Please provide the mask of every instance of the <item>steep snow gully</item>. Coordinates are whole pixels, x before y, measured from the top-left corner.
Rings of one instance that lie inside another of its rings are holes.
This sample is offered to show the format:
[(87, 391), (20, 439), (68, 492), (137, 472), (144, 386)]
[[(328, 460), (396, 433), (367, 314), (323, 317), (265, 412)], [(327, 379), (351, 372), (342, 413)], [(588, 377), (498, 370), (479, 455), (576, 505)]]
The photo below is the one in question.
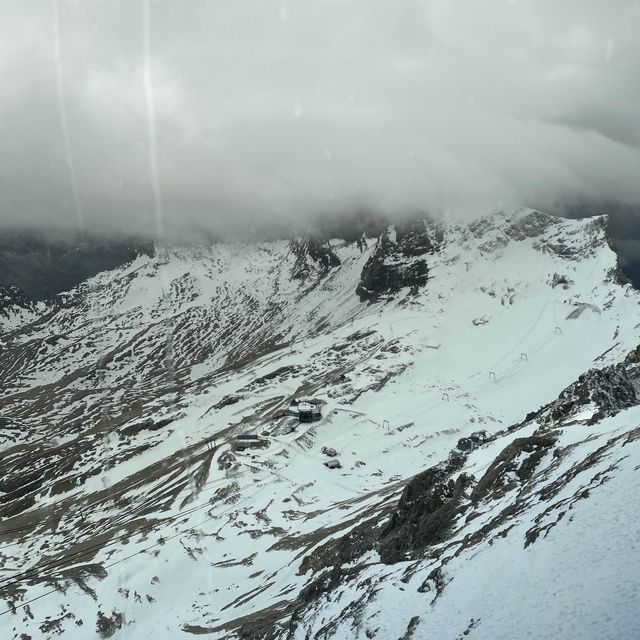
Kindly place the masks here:
[(21, 640), (44, 638), (266, 638), (493, 639), (536, 638), (640, 638), (640, 401), (640, 294), (623, 280), (607, 238), (606, 217), (568, 221), (530, 210), (491, 214), (468, 225), (414, 221), (356, 241), (304, 239), (260, 243), (164, 248), (94, 277), (49, 302), (33, 303), (13, 287), (0, 291), (0, 637)]

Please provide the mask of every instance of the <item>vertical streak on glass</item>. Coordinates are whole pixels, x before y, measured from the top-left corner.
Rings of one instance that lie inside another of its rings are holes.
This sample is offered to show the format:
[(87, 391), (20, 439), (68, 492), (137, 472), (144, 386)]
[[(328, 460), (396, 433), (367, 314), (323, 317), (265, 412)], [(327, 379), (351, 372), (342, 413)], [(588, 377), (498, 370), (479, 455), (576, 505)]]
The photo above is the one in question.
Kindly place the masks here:
[(149, 168), (151, 187), (153, 192), (156, 234), (159, 241), (164, 238), (164, 213), (159, 178), (157, 153), (156, 115), (152, 81), (151, 58), (151, 44), (150, 5), (149, 0), (142, 0), (143, 14), (143, 75), (147, 116), (149, 151)]
[(52, 0), (53, 26), (53, 43), (54, 63), (56, 71), (56, 77), (58, 104), (59, 115), (67, 166), (73, 198), (77, 226), (79, 231), (84, 228), (84, 214), (78, 188), (75, 166), (72, 156), (71, 150), (68, 121), (62, 67), (62, 60), (60, 40), (60, 25), (58, 5), (57, 0)]

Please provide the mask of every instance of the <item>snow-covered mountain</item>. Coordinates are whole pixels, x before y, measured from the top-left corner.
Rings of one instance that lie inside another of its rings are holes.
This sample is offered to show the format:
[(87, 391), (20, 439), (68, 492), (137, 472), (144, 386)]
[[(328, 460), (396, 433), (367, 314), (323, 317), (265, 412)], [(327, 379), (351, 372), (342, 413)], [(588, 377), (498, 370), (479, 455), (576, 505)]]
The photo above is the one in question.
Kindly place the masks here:
[[(637, 517), (640, 458), (640, 294), (620, 279), (616, 256), (607, 243), (606, 217), (569, 221), (529, 210), (492, 214), (467, 225), (418, 221), (390, 227), (381, 237), (323, 243), (313, 239), (163, 249), (96, 276), (48, 304), (26, 305), (8, 298), (0, 314), (0, 544), (1, 638), (97, 637), (328, 638), (636, 638), (640, 608), (640, 523)], [(288, 407), (303, 399), (318, 400), (323, 418), (300, 423)], [(238, 434), (258, 439), (238, 443)]]

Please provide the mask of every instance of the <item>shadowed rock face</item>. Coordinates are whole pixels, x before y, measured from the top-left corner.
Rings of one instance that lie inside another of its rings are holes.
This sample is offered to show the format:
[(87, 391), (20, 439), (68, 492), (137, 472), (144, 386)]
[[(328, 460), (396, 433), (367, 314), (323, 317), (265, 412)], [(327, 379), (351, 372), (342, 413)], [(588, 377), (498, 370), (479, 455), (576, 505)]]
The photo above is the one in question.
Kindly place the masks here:
[(482, 500), (500, 498), (510, 489), (520, 483), (527, 482), (542, 458), (555, 443), (557, 438), (553, 435), (536, 435), (524, 438), (518, 438), (506, 447), (495, 459), (473, 489), (471, 499), (475, 504)]
[(396, 225), (396, 239), (402, 248), (402, 252), (404, 256), (419, 256), (435, 253), (443, 242), (443, 232), (440, 227), (425, 220), (415, 220)]
[(153, 253), (152, 243), (140, 243), (130, 239), (113, 239), (97, 237), (69, 238), (51, 238), (41, 233), (23, 231), (1, 234), (0, 239), (0, 284), (17, 287), (28, 297), (34, 300), (50, 299), (59, 293), (70, 289), (87, 279), (102, 271), (112, 269), (130, 261), (142, 253), (149, 255)]
[(382, 562), (393, 563), (404, 559), (407, 553), (424, 551), (429, 547), (444, 541), (460, 509), (465, 490), (472, 484), (472, 478), (462, 473), (455, 481), (449, 478), (455, 467), (461, 466), (461, 461), (452, 461), (447, 464), (431, 468), (413, 478), (405, 487), (397, 507), (378, 539), (378, 550)]
[(416, 290), (427, 283), (429, 270), (424, 256), (436, 252), (442, 241), (442, 234), (436, 227), (432, 228), (424, 221), (420, 220), (406, 223), (397, 227), (395, 242), (387, 231), (380, 236), (377, 247), (363, 268), (360, 283), (356, 290), (361, 302), (376, 302), (381, 296), (396, 293), (406, 287)]
[(592, 417), (586, 422), (591, 425), (604, 417), (615, 415), (623, 410), (636, 405), (640, 402), (638, 391), (640, 387), (640, 347), (628, 355), (624, 362), (600, 369), (592, 369), (581, 375), (577, 380), (562, 391), (557, 399), (542, 408), (527, 415), (523, 424), (533, 420), (547, 426), (563, 421), (569, 421), (583, 409), (590, 405), (595, 409)]
[(380, 239), (378, 246), (363, 268), (361, 280), (356, 292), (361, 302), (376, 302), (380, 296), (398, 292), (402, 287), (418, 287), (426, 284), (428, 276), (428, 268), (425, 260), (417, 261), (410, 265), (397, 261), (399, 252), (397, 244), (390, 241), (387, 235)]
[(341, 262), (336, 254), (327, 243), (312, 238), (301, 240), (293, 240), (290, 244), (290, 250), (297, 257), (292, 272), (292, 277), (296, 279), (304, 279), (313, 272), (326, 273), (329, 269), (340, 266)]
[(7, 309), (16, 307), (28, 310), (34, 310), (34, 302), (17, 287), (12, 285), (4, 285), (0, 283), (0, 316), (8, 316)]
[(557, 420), (563, 418), (574, 409), (592, 403), (598, 407), (597, 412), (591, 420), (596, 421), (603, 417), (613, 415), (638, 403), (634, 382), (625, 367), (620, 366), (614, 366), (599, 370), (591, 370), (579, 377), (578, 381), (562, 392), (556, 406), (551, 414), (552, 419)]

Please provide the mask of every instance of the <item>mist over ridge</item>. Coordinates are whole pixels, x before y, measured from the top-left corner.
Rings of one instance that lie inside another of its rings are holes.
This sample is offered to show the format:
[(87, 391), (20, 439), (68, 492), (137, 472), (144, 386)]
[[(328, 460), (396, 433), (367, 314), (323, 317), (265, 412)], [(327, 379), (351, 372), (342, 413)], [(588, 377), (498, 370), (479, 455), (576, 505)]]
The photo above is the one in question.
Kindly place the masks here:
[(637, 61), (640, 47), (634, 29), (640, 18), (638, 2), (620, 1), (614, 11), (596, 2), (468, 1), (454, 5), (442, 0), (386, 2), (221, 3), (195, 0), (187, 5), (170, 0), (133, 4), (129, 2), (60, 2), (44, 8), (37, 2), (3, 3), (0, 18), (7, 25), (0, 76), (6, 94), (0, 109), (4, 146), (0, 161), (0, 228), (23, 226), (182, 239), (199, 234), (263, 234), (268, 228), (304, 230), (321, 219), (366, 209), (385, 213), (423, 211), (433, 215), (472, 217), (493, 208), (531, 207), (557, 212), (584, 201), (628, 206), (640, 203), (640, 123)]

